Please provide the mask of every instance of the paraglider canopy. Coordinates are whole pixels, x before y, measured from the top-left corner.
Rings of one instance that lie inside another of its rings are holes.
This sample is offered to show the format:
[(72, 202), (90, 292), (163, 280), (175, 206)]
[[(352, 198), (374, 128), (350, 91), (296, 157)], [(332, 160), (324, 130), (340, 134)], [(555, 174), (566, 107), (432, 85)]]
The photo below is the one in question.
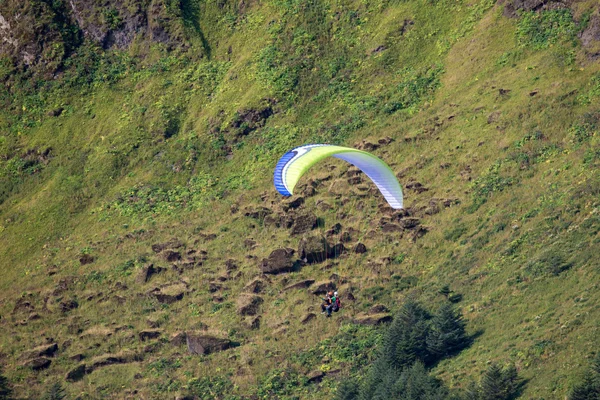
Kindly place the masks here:
[(274, 184), (279, 193), (285, 196), (291, 196), (295, 186), (303, 174), (314, 164), (327, 157), (332, 156), (346, 161), (354, 165), (367, 175), (375, 184), (391, 207), (395, 209), (403, 209), (403, 197), (400, 185), (393, 172), (387, 164), (377, 157), (364, 151), (346, 147), (323, 144), (312, 144), (298, 147), (291, 150), (282, 156), (276, 166), (274, 173)]

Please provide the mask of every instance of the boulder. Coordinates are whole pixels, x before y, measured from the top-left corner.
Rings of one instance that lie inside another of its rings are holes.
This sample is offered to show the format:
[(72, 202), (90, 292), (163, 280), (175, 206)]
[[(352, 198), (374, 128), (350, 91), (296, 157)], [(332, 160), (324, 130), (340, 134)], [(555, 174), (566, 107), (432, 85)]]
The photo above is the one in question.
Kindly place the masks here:
[(285, 289), (282, 290), (286, 291), (294, 289), (302, 289), (307, 288), (315, 282), (315, 280), (313, 279), (307, 279), (289, 285), (283, 288)]
[(325, 238), (321, 236), (308, 236), (300, 240), (299, 244), (298, 253), (299, 257), (309, 264), (321, 262), (325, 261), (328, 257), (329, 252), (331, 251), (331, 247)]
[(291, 225), (291, 234), (293, 235), (300, 234), (308, 232), (313, 229), (317, 226), (317, 217), (312, 213), (307, 213), (298, 215), (293, 218), (293, 222)]
[(144, 341), (158, 338), (162, 335), (163, 331), (159, 329), (153, 329), (149, 330), (143, 330), (139, 332), (138, 336), (141, 341)]
[(79, 260), (81, 265), (85, 265), (93, 263), (95, 260), (96, 259), (92, 256), (88, 254), (85, 254), (81, 256)]
[(322, 281), (314, 284), (314, 288), (311, 289), (311, 293), (315, 295), (321, 295), (325, 294), (330, 291), (335, 291), (336, 289), (336, 285), (334, 282), (330, 281)]
[(364, 244), (359, 242), (359, 244), (358, 242), (354, 248), (354, 252), (358, 254), (362, 254), (367, 252), (367, 248), (366, 247)]
[(225, 350), (234, 346), (233, 342), (226, 338), (219, 338), (211, 335), (188, 332), (186, 335), (186, 342), (188, 350), (191, 354), (208, 354)]
[(46, 356), (51, 357), (58, 351), (58, 347), (57, 343), (52, 343), (50, 344), (42, 345), (28, 351), (23, 354), (22, 358), (31, 359), (38, 358)]
[(22, 365), (25, 367), (30, 368), (37, 371), (40, 370), (45, 369), (49, 367), (51, 363), (51, 359), (44, 357), (35, 357), (35, 358), (25, 361)]
[(76, 308), (78, 308), (79, 305), (77, 301), (73, 299), (69, 299), (63, 301), (59, 303), (59, 307), (61, 311), (65, 313), (72, 310)]
[(385, 313), (378, 313), (376, 314), (362, 314), (356, 315), (353, 321), (355, 324), (364, 325), (377, 325), (393, 321), (392, 320), (392, 315)]
[(303, 315), (300, 321), (302, 324), (306, 324), (315, 318), (316, 318), (316, 314), (310, 312), (304, 315)]
[(154, 244), (151, 246), (152, 250), (156, 253), (159, 253), (166, 249), (170, 248), (171, 249), (176, 249), (180, 248), (184, 246), (184, 243), (177, 239), (174, 238), (166, 242)]
[(305, 200), (303, 197), (295, 197), (297, 198), (293, 198), (289, 199), (282, 204), (282, 209), (286, 212), (290, 210), (291, 209), (296, 209), (300, 207), (300, 206), (304, 204)]
[(399, 221), (400, 225), (403, 229), (409, 230), (414, 228), (420, 225), (420, 220), (417, 218), (404, 218)]
[(169, 262), (174, 262), (178, 261), (182, 259), (181, 253), (177, 251), (172, 250), (168, 250), (163, 253), (163, 255), (164, 259)]
[(243, 294), (238, 297), (237, 304), (237, 310), (238, 314), (243, 315), (252, 316), (257, 314), (261, 303), (262, 305), (263, 299), (259, 296), (251, 294)]
[(276, 274), (284, 272), (288, 272), (293, 270), (297, 262), (293, 258), (294, 250), (287, 248), (283, 249), (276, 249), (270, 254), (268, 258), (262, 260), (260, 268), (263, 273), (270, 274)]
[(186, 291), (186, 288), (184, 284), (172, 284), (161, 288), (156, 288), (148, 292), (151, 297), (155, 297), (160, 303), (171, 304), (182, 299)]
[(384, 305), (380, 304), (376, 304), (370, 308), (368, 313), (371, 314), (389, 313), (389, 309)]
[(254, 316), (246, 319), (245, 322), (246, 325), (249, 329), (256, 330), (260, 328), (261, 318), (260, 316)]
[(324, 377), (325, 373), (319, 370), (313, 370), (306, 376), (307, 380), (307, 383), (317, 383), (321, 381)]
[(243, 290), (246, 292), (253, 293), (257, 294), (262, 292), (265, 288), (266, 287), (266, 283), (261, 279), (257, 277), (250, 282), (244, 286)]
[(67, 373), (65, 377), (65, 380), (69, 382), (74, 382), (78, 381), (82, 379), (86, 373), (86, 368), (85, 364), (81, 364), (76, 367), (72, 369), (68, 372)]
[(163, 268), (159, 267), (155, 267), (151, 262), (150, 264), (146, 264), (139, 272), (136, 278), (136, 281), (141, 284), (141, 283), (145, 283), (149, 280), (152, 275), (159, 273), (163, 271)]
[(179, 346), (185, 344), (187, 341), (187, 336), (186, 332), (180, 331), (171, 335), (169, 339), (170, 344), (174, 345), (175, 346)]
[(251, 218), (256, 219), (263, 219), (268, 215), (272, 214), (273, 212), (272, 210), (265, 207), (259, 207), (255, 209), (247, 208), (244, 214), (244, 215)]

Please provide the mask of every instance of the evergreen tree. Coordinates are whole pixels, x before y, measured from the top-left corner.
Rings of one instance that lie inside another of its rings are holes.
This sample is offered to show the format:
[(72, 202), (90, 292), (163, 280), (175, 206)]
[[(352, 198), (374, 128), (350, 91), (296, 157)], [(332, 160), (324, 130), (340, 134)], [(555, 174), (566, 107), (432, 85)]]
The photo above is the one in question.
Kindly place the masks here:
[(359, 385), (357, 381), (352, 379), (348, 379), (343, 381), (338, 388), (336, 394), (336, 400), (358, 400), (359, 392)]
[(419, 304), (412, 300), (407, 300), (395, 318), (391, 325), (384, 341), (382, 356), (385, 358), (386, 362), (397, 370), (401, 370), (405, 367), (413, 364), (416, 360), (427, 361), (429, 357), (426, 340), (429, 329), (429, 322), (430, 316)]
[(397, 380), (393, 388), (392, 396), (387, 399), (410, 400), (442, 400), (448, 398), (448, 391), (441, 381), (429, 375), (423, 363), (417, 362), (411, 367), (405, 369)]
[(12, 394), (12, 390), (10, 386), (9, 382), (7, 378), (1, 374), (2, 370), (0, 366), (0, 400), (7, 400), (11, 399)]
[(478, 396), (480, 400), (510, 400), (517, 397), (521, 385), (515, 366), (510, 366), (503, 370), (498, 364), (492, 364), (483, 376), (480, 384)]
[(595, 400), (600, 399), (600, 353), (598, 353), (592, 362), (591, 368), (586, 373), (582, 382), (575, 386), (568, 397), (571, 400)]
[(429, 332), (427, 338), (427, 350), (432, 356), (432, 360), (436, 360), (452, 354), (467, 346), (469, 341), (465, 331), (465, 323), (460, 312), (455, 311), (451, 304), (446, 303), (441, 306), (437, 314), (432, 318)]
[(48, 390), (44, 395), (41, 400), (63, 400), (66, 398), (66, 394), (63, 388), (59, 382), (55, 382)]

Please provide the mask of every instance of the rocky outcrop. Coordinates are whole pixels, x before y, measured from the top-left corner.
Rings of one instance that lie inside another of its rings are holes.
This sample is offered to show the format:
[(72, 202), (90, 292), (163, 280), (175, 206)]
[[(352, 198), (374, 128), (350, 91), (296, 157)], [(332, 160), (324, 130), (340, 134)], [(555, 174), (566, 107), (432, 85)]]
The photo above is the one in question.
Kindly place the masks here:
[(159, 338), (163, 333), (163, 331), (159, 329), (153, 329), (149, 330), (143, 330), (138, 333), (138, 336), (141, 341), (145, 341)]
[(187, 290), (187, 286), (183, 283), (174, 283), (159, 288), (155, 288), (148, 292), (149, 296), (156, 298), (160, 303), (171, 304), (182, 299)]
[(244, 286), (244, 291), (247, 292), (257, 294), (262, 292), (266, 286), (266, 284), (264, 280), (257, 277)]
[(317, 317), (315, 313), (310, 313), (310, 312), (302, 316), (300, 320), (301, 324), (306, 324)]
[(314, 279), (307, 279), (289, 285), (283, 288), (285, 289), (282, 290), (286, 291), (296, 289), (303, 289), (307, 288), (312, 285), (315, 281)]
[(22, 358), (27, 359), (32, 359), (42, 357), (46, 357), (44, 356), (50, 357), (54, 356), (58, 349), (58, 343), (52, 343), (50, 344), (42, 345), (23, 353)]
[(125, 2), (117, 0), (85, 0), (52, 2), (27, 0), (7, 0), (0, 2), (0, 55), (9, 57), (18, 68), (32, 68), (43, 73), (52, 74), (61, 66), (64, 60), (78, 49), (84, 42), (84, 38), (104, 48), (128, 48), (137, 36), (142, 36), (153, 42), (163, 43), (167, 48), (187, 47), (182, 11), (180, 7), (171, 7), (168, 0), (154, 0), (150, 2), (142, 0), (132, 0)]
[(321, 295), (325, 294), (330, 291), (335, 291), (336, 289), (336, 285), (334, 282), (330, 281), (322, 281), (314, 284), (314, 286), (311, 290), (312, 294), (319, 295)]
[(149, 281), (152, 275), (157, 274), (163, 271), (163, 268), (159, 267), (154, 267), (154, 265), (152, 264), (146, 264), (139, 272), (135, 280), (139, 283), (145, 283)]
[(252, 316), (257, 314), (260, 306), (264, 300), (260, 296), (249, 294), (243, 294), (238, 297), (237, 304), (237, 310), (238, 314), (248, 316)]
[(306, 377), (307, 379), (307, 383), (317, 383), (321, 381), (325, 376), (325, 373), (320, 370), (312, 370)]
[(285, 248), (280, 249), (276, 249), (270, 254), (268, 258), (262, 260), (260, 267), (261, 271), (266, 274), (277, 274), (292, 271), (296, 265), (296, 261), (293, 257), (294, 253), (294, 249)]
[(345, 251), (345, 247), (340, 243), (332, 246), (323, 236), (307, 236), (300, 240), (298, 251), (299, 257), (309, 264), (322, 262), (328, 259), (337, 257)]
[(385, 313), (379, 313), (375, 314), (359, 314), (354, 317), (353, 322), (360, 325), (377, 325), (393, 321), (392, 320), (392, 315)]
[(22, 366), (29, 368), (33, 370), (37, 371), (48, 368), (52, 362), (49, 358), (45, 357), (36, 357), (32, 359), (30, 359), (22, 363)]
[(225, 350), (235, 346), (235, 343), (226, 338), (221, 338), (214, 336), (201, 333), (187, 332), (186, 337), (186, 342), (188, 350), (191, 354), (208, 354)]

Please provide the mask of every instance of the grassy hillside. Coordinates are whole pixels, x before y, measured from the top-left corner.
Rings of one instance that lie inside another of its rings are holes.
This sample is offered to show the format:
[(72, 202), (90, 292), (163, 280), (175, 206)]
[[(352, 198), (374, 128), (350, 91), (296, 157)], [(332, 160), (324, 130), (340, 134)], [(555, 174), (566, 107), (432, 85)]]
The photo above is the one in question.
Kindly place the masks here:
[[(600, 166), (600, 65), (594, 52), (598, 41), (582, 42), (599, 17), (595, 0), (575, 2), (569, 8), (551, 7), (505, 16), (505, 5), (490, 0), (322, 1), (206, 2), (182, 1), (182, 30), (187, 46), (172, 48), (140, 38), (125, 49), (104, 50), (87, 39), (67, 58), (55, 79), (20, 71), (3, 58), (0, 123), (0, 362), (17, 398), (38, 398), (59, 381), (70, 398), (172, 398), (189, 394), (202, 398), (320, 398), (333, 395), (341, 380), (361, 377), (376, 354), (376, 346), (385, 329), (351, 322), (378, 303), (394, 311), (408, 297), (433, 310), (448, 300), (438, 291), (447, 285), (454, 294), (475, 343), (456, 356), (442, 361), (431, 371), (453, 389), (464, 388), (493, 362), (515, 365), (526, 382), (522, 398), (564, 398), (588, 366), (598, 343), (600, 304), (598, 275)], [(353, 181), (354, 170), (340, 160), (326, 160), (301, 179), (298, 192), (305, 202), (296, 210), (272, 188), (272, 171), (278, 158), (291, 147), (312, 141), (367, 147), (390, 165), (403, 185), (408, 216), (418, 219), (420, 229), (383, 229), (400, 221), (365, 176)], [(264, 276), (259, 265), (277, 248), (298, 248), (302, 238), (323, 234), (332, 245), (343, 239), (347, 251), (329, 261), (299, 266), (293, 272)], [(318, 314), (319, 298), (307, 288), (284, 290), (286, 286), (306, 279), (336, 282), (345, 308), (329, 320)], [(171, 334), (200, 332), (231, 340), (235, 347), (207, 355), (190, 354), (185, 344), (170, 344)], [(316, 228), (296, 235), (275, 217), (296, 218), (303, 213), (317, 220)], [(32, 365), (30, 350), (52, 342), (59, 345), (45, 368)], [(240, 311), (251, 292), (263, 299), (253, 316)], [(66, 375), (82, 364), (86, 374), (75, 380)], [(326, 372), (320, 383), (308, 382), (312, 371)], [(359, 241), (368, 248), (364, 255), (353, 251)], [(144, 280), (149, 263), (159, 272)], [(262, 206), (273, 214), (251, 216)], [(178, 298), (162, 302), (157, 293)], [(139, 333), (150, 330), (159, 337), (150, 338)], [(249, 286), (258, 277), (262, 287)]]

